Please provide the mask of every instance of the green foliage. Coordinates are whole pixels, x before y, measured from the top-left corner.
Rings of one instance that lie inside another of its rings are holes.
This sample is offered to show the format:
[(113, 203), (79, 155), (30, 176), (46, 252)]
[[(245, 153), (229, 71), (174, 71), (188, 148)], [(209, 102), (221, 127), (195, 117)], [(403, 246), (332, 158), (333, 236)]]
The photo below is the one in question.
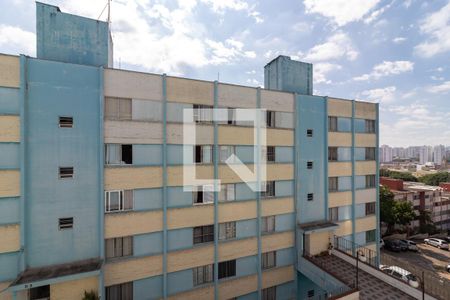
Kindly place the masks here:
[(380, 220), (388, 225), (388, 232), (392, 232), (395, 224), (408, 226), (411, 221), (415, 219), (415, 215), (413, 207), (410, 202), (402, 201), (394, 201), (394, 195), (388, 187), (382, 186), (380, 189)]
[(395, 211), (397, 220), (397, 224), (403, 225), (407, 225), (412, 221), (415, 219), (416, 215), (415, 215), (413, 207), (411, 203), (406, 201), (398, 201), (396, 202)]
[(389, 177), (395, 179), (401, 179), (405, 181), (410, 181), (417, 182), (418, 180), (416, 177), (409, 172), (403, 172), (393, 171), (385, 169), (381, 169), (380, 172), (380, 176), (383, 177)]
[(424, 183), (428, 185), (437, 186), (442, 182), (449, 182), (450, 180), (450, 173), (446, 172), (437, 172), (439, 173), (425, 175), (419, 178), (419, 181)]
[(99, 300), (100, 298), (98, 296), (96, 292), (91, 290), (92, 291), (86, 292), (88, 291), (84, 291), (84, 295), (82, 299), (83, 300)]

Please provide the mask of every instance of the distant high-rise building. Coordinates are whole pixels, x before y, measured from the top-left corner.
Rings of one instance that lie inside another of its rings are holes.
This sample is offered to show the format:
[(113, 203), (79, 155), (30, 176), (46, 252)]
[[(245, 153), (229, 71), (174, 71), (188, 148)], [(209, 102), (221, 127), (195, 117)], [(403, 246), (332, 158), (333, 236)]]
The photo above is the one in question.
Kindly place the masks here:
[(436, 164), (440, 165), (445, 157), (445, 146), (443, 145), (436, 145), (438, 146), (434, 146), (433, 153), (433, 162)]
[(433, 147), (424, 145), (424, 146), (421, 147), (419, 153), (419, 160), (420, 164), (424, 164), (432, 161), (433, 151), (432, 153), (432, 148)]
[(384, 163), (388, 162), (392, 162), (393, 155), (392, 150), (393, 150), (390, 146), (386, 145), (382, 145), (380, 148), (380, 162)]

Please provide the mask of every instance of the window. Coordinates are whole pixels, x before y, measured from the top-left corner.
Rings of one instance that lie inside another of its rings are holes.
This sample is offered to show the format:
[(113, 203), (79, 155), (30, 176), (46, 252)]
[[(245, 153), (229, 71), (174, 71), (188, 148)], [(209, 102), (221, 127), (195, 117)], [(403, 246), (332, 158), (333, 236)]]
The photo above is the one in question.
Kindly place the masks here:
[(236, 237), (236, 222), (228, 222), (224, 223), (220, 223), (219, 226), (219, 240), (223, 240), (232, 239)]
[(197, 191), (194, 191), (193, 198), (193, 203), (196, 204), (202, 204), (213, 203), (214, 201), (214, 195), (213, 188), (215, 188), (211, 185), (206, 185), (204, 186), (200, 186), (196, 187)]
[(212, 161), (212, 146), (208, 145), (197, 145), (195, 146), (194, 161), (196, 163), (211, 163)]
[(261, 260), (262, 269), (267, 269), (272, 268), (276, 266), (276, 251), (272, 251), (270, 252), (262, 253)]
[(209, 242), (214, 241), (214, 225), (205, 225), (207, 226), (202, 226), (194, 227), (193, 230), (193, 243), (196, 244), (205, 243)]
[(73, 178), (74, 174), (74, 168), (72, 167), (59, 167), (59, 178), (62, 179), (69, 178)]
[(274, 286), (272, 287), (266, 288), (262, 290), (262, 296), (261, 294), (262, 300), (276, 300), (276, 286)]
[(375, 186), (375, 175), (366, 175), (365, 178), (366, 183), (365, 186), (367, 188), (374, 188)]
[(307, 164), (307, 169), (313, 169), (313, 162), (312, 161), (308, 161)]
[(339, 208), (337, 207), (332, 207), (334, 208), (329, 208), (329, 219), (328, 217), (329, 221), (330, 221), (334, 222), (339, 220), (339, 215), (338, 217), (339, 212)]
[(337, 161), (338, 159), (338, 151), (337, 147), (329, 147), (328, 150), (328, 161)]
[(230, 125), (235, 125), (236, 121), (235, 114), (235, 109), (233, 108), (228, 108), (228, 119), (227, 124)]
[(366, 203), (365, 206), (365, 214), (366, 216), (369, 215), (375, 214), (376, 207), (375, 202), (370, 202), (372, 203)]
[(365, 132), (368, 133), (375, 133), (375, 120), (365, 120)]
[(133, 162), (133, 149), (131, 144), (105, 144), (105, 164), (110, 165), (115, 165), (132, 164)]
[(273, 146), (267, 146), (267, 151), (266, 155), (268, 163), (269, 162), (275, 162), (275, 147)]
[(338, 177), (329, 177), (328, 188), (329, 192), (334, 192), (338, 191)]
[(313, 129), (307, 129), (307, 137), (313, 137)]
[(105, 240), (105, 253), (106, 259), (114, 258), (119, 257), (125, 257), (133, 255), (133, 236), (127, 236), (125, 237), (120, 237), (108, 239)]
[(219, 146), (219, 160), (221, 163), (225, 163), (228, 158), (232, 155), (235, 154), (235, 146)]
[(218, 279), (220, 279), (235, 276), (236, 274), (236, 260), (229, 260), (231, 261), (220, 262), (218, 265)]
[(307, 201), (313, 201), (313, 193), (308, 193), (307, 196)]
[(275, 127), (275, 112), (273, 111), (266, 111), (266, 126), (269, 127)]
[(133, 190), (120, 190), (116, 191), (105, 191), (105, 212), (124, 211), (133, 209), (133, 194), (134, 196)]
[(219, 193), (219, 201), (225, 202), (226, 201), (234, 201), (235, 199), (235, 184), (223, 184), (225, 185), (221, 185), (221, 190)]
[(375, 160), (375, 148), (371, 147), (369, 148), (365, 148), (365, 160)]
[(62, 128), (72, 128), (73, 126), (73, 117), (68, 117), (60, 116), (59, 119), (59, 127)]
[(214, 266), (215, 265), (212, 264), (203, 266), (193, 268), (193, 285), (196, 286), (203, 284), (212, 282), (213, 280), (214, 275), (213, 274)]
[(368, 230), (370, 231), (366, 231), (366, 243), (368, 243), (375, 242), (376, 230)]
[(105, 119), (114, 120), (131, 120), (132, 116), (132, 101), (131, 99), (119, 98), (114, 98), (106, 97), (105, 100)]
[(338, 126), (337, 117), (330, 117), (329, 115), (328, 120), (328, 131), (330, 132), (334, 132), (338, 131)]
[(261, 229), (263, 233), (270, 233), (275, 231), (275, 216), (265, 216), (267, 217), (262, 217), (262, 225)]
[(74, 228), (73, 227), (73, 217), (68, 217), (70, 218), (59, 218), (58, 225), (59, 223), (59, 230), (68, 229)]
[(106, 293), (106, 300), (133, 300), (133, 282), (129, 282), (125, 283), (119, 284), (113, 286), (105, 287)]
[(309, 298), (313, 298), (315, 295), (315, 290), (309, 290), (307, 293), (307, 297)]
[(194, 104), (193, 107), (193, 117), (195, 122), (198, 123), (211, 123), (213, 120), (213, 108), (212, 106), (204, 105), (200, 105)]
[(264, 198), (270, 197), (274, 197), (275, 195), (275, 181), (269, 181), (261, 184), (265, 184), (265, 191), (261, 191), (261, 197), (266, 197)]
[(45, 299), (49, 300), (50, 298), (50, 285), (46, 285), (44, 286), (43, 286), (32, 288), (29, 291), (29, 299), (32, 300), (45, 300)]

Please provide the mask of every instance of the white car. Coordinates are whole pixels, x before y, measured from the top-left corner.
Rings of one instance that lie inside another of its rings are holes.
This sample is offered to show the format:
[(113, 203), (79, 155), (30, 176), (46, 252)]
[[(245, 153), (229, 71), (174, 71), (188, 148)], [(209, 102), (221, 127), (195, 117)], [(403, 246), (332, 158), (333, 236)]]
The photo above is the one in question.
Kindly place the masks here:
[(449, 249), (448, 243), (441, 239), (433, 238), (427, 238), (429, 239), (424, 239), (424, 243), (430, 245), (434, 246), (440, 249), (450, 250)]
[(407, 245), (409, 251), (413, 251), (418, 252), (419, 249), (418, 248), (415, 242), (414, 242), (410, 240), (400, 240)]
[(380, 269), (385, 273), (394, 277), (407, 283), (411, 286), (415, 288), (419, 288), (419, 281), (417, 277), (408, 271), (397, 266), (388, 266), (380, 265)]
[(449, 263), (446, 267), (447, 272), (449, 272), (450, 274), (450, 265)]
[(383, 239), (381, 239), (380, 242), (380, 248), (384, 248), (385, 244)]

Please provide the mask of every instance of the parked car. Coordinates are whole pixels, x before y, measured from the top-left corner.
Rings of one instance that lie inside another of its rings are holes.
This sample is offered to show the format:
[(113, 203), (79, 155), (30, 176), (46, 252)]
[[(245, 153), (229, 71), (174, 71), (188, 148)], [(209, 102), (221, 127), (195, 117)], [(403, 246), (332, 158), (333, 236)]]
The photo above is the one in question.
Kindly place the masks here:
[(427, 238), (429, 239), (424, 239), (424, 242), (425, 244), (434, 246), (440, 249), (443, 249), (448, 250), (449, 248), (448, 243), (441, 239), (433, 238)]
[(450, 242), (450, 236), (448, 236), (444, 239), (448, 242)]
[(387, 240), (386, 239), (384, 248), (391, 251), (398, 252), (402, 251), (402, 249), (399, 241), (397, 240)]
[(411, 251), (418, 252), (419, 249), (418, 248), (415, 242), (414, 242), (410, 240), (399, 240), (403, 243), (407, 245), (407, 250)]
[(397, 266), (385, 266), (381, 265), (380, 268), (381, 271), (407, 283), (411, 286), (415, 288), (419, 288), (419, 281), (417, 277), (408, 271)]
[(401, 250), (402, 251), (407, 251), (408, 249), (408, 244), (402, 240), (394, 240), (396, 241), (400, 244)]
[(447, 272), (449, 272), (450, 274), (450, 265), (449, 263), (446, 267)]

